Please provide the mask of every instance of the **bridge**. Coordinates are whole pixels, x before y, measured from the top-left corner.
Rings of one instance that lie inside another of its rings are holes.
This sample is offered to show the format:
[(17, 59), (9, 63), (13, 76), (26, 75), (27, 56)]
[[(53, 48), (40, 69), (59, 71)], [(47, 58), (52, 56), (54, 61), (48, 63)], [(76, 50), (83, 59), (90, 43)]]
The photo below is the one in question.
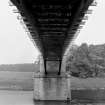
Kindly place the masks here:
[[(39, 76), (39, 75), (35, 77), (37, 78), (43, 78), (47, 75), (48, 78), (55, 78), (55, 79), (60, 77), (65, 78), (65, 82), (68, 81), (68, 79), (67, 78), (70, 80), (69, 76), (64, 76), (65, 72), (66, 74), (65, 65), (65, 54), (67, 51), (72, 42), (77, 35), (87, 19), (88, 17), (84, 15), (92, 12), (90, 11), (92, 10), (88, 10), (89, 6), (95, 4), (92, 4), (94, 0), (11, 0), (11, 1), (16, 7), (18, 11), (18, 12), (21, 16), (30, 33), (30, 36), (33, 42), (38, 48), (41, 53), (42, 57), (40, 65), (41, 68), (40, 72), (44, 72), (43, 75)], [(69, 97), (70, 99), (70, 93), (65, 96), (64, 94), (65, 92), (61, 94), (63, 94), (63, 99)], [(48, 67), (48, 66), (55, 63), (55, 69), (52, 65), (49, 70)], [(35, 81), (41, 81), (36, 79), (35, 79)], [(68, 85), (70, 84), (67, 82), (67, 86)], [(39, 88), (42, 87), (40, 84)], [(40, 97), (39, 99), (44, 99)], [(49, 75), (50, 73), (50, 77)], [(56, 78), (55, 76), (56, 74)]]

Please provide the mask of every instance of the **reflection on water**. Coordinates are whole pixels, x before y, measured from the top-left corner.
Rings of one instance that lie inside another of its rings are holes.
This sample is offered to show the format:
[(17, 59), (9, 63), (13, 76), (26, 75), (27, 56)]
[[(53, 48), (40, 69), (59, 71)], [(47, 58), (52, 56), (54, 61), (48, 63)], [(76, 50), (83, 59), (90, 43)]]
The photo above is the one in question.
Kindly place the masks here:
[(95, 103), (89, 102), (91, 103), (87, 103), (83, 102), (85, 103), (73, 102), (65, 102), (61, 101), (63, 102), (57, 101), (42, 101), (38, 102), (35, 102), (34, 105), (105, 105), (105, 103)]
[(34, 105), (33, 98), (33, 92), (31, 91), (5, 91), (7, 90), (3, 91), (5, 90), (0, 90), (0, 105)]
[(76, 101), (74, 102), (68, 103), (70, 102), (65, 102), (61, 101), (63, 102), (59, 101), (35, 101), (34, 103), (33, 98), (33, 92), (31, 91), (4, 91), (0, 90), (0, 105), (105, 105), (105, 103), (100, 103), (102, 102), (98, 103), (90, 103), (92, 102), (88, 103), (83, 102), (81, 103)]
[(73, 105), (69, 103), (71, 102), (69, 102), (57, 101), (40, 101), (38, 102), (39, 101), (35, 102), (35, 105)]
[(61, 101), (63, 102), (59, 101), (39, 101), (38, 103), (38, 101), (33, 104), (35, 105), (105, 105), (105, 103), (91, 103), (93, 102), (89, 103), (85, 103), (84, 101), (84, 103), (74, 102), (65, 102)]
[(73, 101), (75, 99), (82, 100), (93, 101), (97, 102), (95, 101), (105, 101), (105, 90), (103, 89), (97, 89), (91, 90), (93, 89), (89, 90), (91, 89), (87, 89), (85, 90), (72, 90), (72, 97)]

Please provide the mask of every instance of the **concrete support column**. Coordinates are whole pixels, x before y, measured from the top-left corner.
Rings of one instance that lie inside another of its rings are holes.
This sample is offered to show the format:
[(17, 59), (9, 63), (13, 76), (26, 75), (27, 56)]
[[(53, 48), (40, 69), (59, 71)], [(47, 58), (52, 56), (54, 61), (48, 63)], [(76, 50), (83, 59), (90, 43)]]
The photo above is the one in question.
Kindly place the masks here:
[[(59, 65), (58, 62), (54, 61), (56, 62), (53, 61), (53, 62), (48, 61), (50, 62), (47, 62), (49, 66), (47, 67), (48, 73), (49, 74), (45, 75), (44, 70), (44, 65), (43, 60), (41, 57), (40, 71), (39, 73), (35, 73), (34, 80), (34, 100), (51, 100), (66, 101), (70, 101), (71, 97), (70, 84), (70, 75), (66, 73), (65, 67), (63, 66), (62, 67), (62, 73), (59, 75), (57, 74), (58, 70), (59, 67), (57, 66)], [(62, 64), (63, 65), (63, 61)]]
[(36, 75), (34, 79), (34, 100), (54, 100), (65, 101), (69, 100), (69, 102), (71, 98), (70, 85), (70, 77), (69, 75), (53, 76), (49, 75), (51, 76), (40, 75)]
[(63, 56), (61, 68), (61, 73), (66, 73), (66, 56), (67, 55)]
[(42, 56), (40, 54), (40, 58), (38, 59), (40, 59), (39, 63), (40, 67), (39, 72), (40, 74), (44, 74), (45, 70), (44, 65), (44, 61)]

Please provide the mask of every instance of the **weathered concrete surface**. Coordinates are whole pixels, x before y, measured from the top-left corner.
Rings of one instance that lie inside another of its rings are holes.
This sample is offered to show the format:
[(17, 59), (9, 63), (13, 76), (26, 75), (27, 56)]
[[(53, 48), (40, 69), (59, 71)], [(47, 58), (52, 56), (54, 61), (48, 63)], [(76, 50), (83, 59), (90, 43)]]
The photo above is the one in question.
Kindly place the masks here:
[[(46, 64), (46, 70), (48, 74), (58, 74), (59, 70), (59, 66), (60, 62), (58, 61), (47, 61)], [(40, 62), (39, 63), (40, 67), (39, 72), (42, 74), (44, 74), (45, 70), (43, 57), (41, 55), (40, 57)], [(63, 72), (63, 75), (66, 71), (66, 56), (64, 56), (62, 60), (61, 67), (61, 75)]]
[(34, 99), (37, 100), (59, 100), (61, 101), (65, 100), (69, 100), (71, 99), (70, 86), (70, 76), (66, 74), (63, 74), (59, 76), (57, 75), (47, 75), (47, 76), (39, 74), (40, 75), (36, 74), (35, 73), (34, 86)]
[(64, 57), (62, 62), (61, 71), (60, 75), (58, 75), (59, 69), (59, 61), (47, 61), (46, 65), (47, 75), (45, 75), (45, 71), (43, 58), (40, 55), (40, 69), (38, 73), (35, 73), (34, 78), (34, 99), (37, 100), (61, 100), (59, 101), (65, 100), (69, 100), (71, 99), (70, 86), (70, 75), (66, 74), (66, 58)]

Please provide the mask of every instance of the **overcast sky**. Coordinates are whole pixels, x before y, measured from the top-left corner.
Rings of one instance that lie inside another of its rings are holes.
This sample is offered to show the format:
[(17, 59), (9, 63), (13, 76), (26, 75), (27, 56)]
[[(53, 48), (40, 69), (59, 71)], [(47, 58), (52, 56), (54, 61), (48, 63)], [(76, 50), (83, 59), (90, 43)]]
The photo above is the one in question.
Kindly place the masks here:
[[(17, 14), (13, 13), (13, 11), (14, 7), (10, 7), (8, 3), (10, 1), (8, 0), (2, 0), (2, 3), (0, 3), (0, 64), (8, 64), (25, 63), (33, 63), (35, 60), (38, 54), (38, 51), (30, 40), (28, 36), (17, 18)], [(89, 20), (86, 23), (86, 24), (75, 41), (75, 43), (80, 45), (81, 43), (85, 42), (89, 44), (98, 44), (105, 43), (105, 12), (104, 14), (105, 8), (105, 0), (98, 0), (98, 4), (95, 8), (92, 15), (89, 16)]]
[(97, 0), (97, 4), (98, 3), (96, 7), (94, 8), (93, 9), (93, 13), (90, 15), (89, 16), (88, 22), (87, 20), (86, 23), (78, 36), (75, 41), (75, 43), (80, 45), (81, 43), (85, 42), (89, 44), (101, 44), (105, 43), (105, 0)]

